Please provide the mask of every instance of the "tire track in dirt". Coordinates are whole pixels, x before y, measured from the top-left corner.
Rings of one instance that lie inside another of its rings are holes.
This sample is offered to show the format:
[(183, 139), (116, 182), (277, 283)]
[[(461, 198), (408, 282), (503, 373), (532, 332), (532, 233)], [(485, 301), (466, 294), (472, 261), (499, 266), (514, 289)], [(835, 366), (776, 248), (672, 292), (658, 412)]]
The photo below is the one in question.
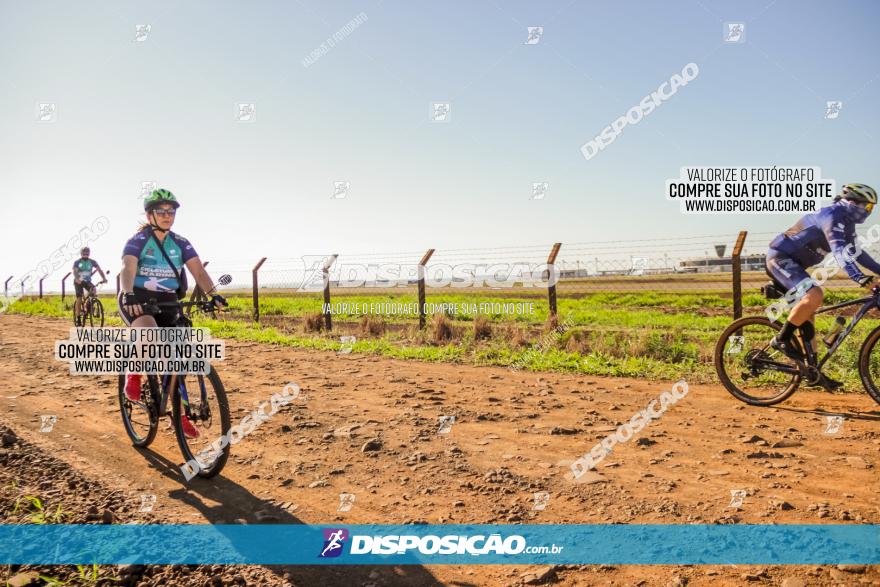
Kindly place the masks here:
[[(674, 382), (656, 382), (398, 360), (359, 354), (343, 354), (227, 340), (227, 360), (217, 366), (229, 394), (234, 423), (292, 380), (301, 386), (303, 395), (237, 445), (221, 477), (186, 483), (178, 469), (182, 460), (170, 429), (163, 424), (151, 451), (136, 451), (129, 443), (119, 418), (115, 377), (71, 376), (53, 357), (55, 339), (67, 338), (69, 323), (58, 319), (8, 315), (0, 317), (0, 417), (19, 433), (85, 473), (108, 484), (158, 496), (154, 512), (170, 522), (195, 523), (508, 523), (770, 523), (879, 522), (880, 510), (877, 467), (880, 462), (880, 410), (864, 393), (835, 395), (800, 391), (781, 407), (760, 409), (741, 405), (717, 385), (690, 385), (690, 393), (627, 443), (621, 444), (582, 482), (573, 482), (567, 466)], [(619, 582), (661, 586), (678, 579), (693, 584), (739, 584), (747, 574), (768, 583), (799, 577), (811, 584), (832, 584), (855, 576), (837, 568), (741, 567), (561, 567), (553, 580), (568, 584)], [(524, 567), (457, 567), (445, 566), (386, 569), (362, 580), (379, 584), (512, 584), (523, 580)], [(826, 413), (846, 416), (839, 433), (825, 434)], [(59, 416), (51, 433), (39, 434), (41, 413)], [(339, 512), (339, 493), (355, 494), (352, 510)], [(741, 509), (729, 508), (734, 489), (747, 492)], [(448, 434), (438, 434), (440, 416), (456, 416)], [(535, 509), (535, 493), (550, 494), (545, 509)], [(879, 578), (876, 568), (869, 568), (858, 579)]]

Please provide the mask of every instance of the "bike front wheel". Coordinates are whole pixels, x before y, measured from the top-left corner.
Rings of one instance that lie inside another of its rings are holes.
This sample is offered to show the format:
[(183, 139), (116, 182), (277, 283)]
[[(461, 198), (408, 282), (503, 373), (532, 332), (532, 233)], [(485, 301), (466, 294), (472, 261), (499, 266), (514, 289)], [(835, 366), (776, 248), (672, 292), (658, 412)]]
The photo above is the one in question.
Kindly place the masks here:
[(158, 428), (158, 419), (159, 388), (157, 376), (151, 375), (141, 378), (141, 396), (139, 401), (130, 400), (125, 392), (126, 375), (119, 375), (118, 396), (123, 423), (126, 431), (133, 444), (138, 447), (147, 447), (155, 438)]
[[(186, 462), (196, 471), (199, 477), (208, 478), (216, 476), (224, 467), (230, 452), (230, 436), (231, 420), (227, 398), (224, 387), (216, 371), (212, 368), (208, 375), (179, 376), (178, 388), (174, 395), (172, 411), (175, 430), (179, 446)], [(189, 438), (184, 434), (183, 416), (188, 418), (191, 424), (199, 433), (197, 438)], [(183, 396), (183, 390), (186, 394), (186, 402)], [(187, 384), (193, 387), (188, 389)]]
[[(723, 385), (734, 397), (750, 405), (768, 406), (783, 402), (796, 391), (802, 379), (798, 363), (769, 346), (771, 339), (780, 329), (779, 325), (763, 317), (746, 317), (733, 322), (721, 335), (715, 347), (714, 358), (716, 372)], [(800, 340), (793, 337), (793, 341), (800, 349)]]
[(880, 349), (876, 348), (880, 340), (880, 327), (876, 327), (873, 331), (869, 333), (862, 345), (859, 355), (859, 374), (865, 390), (874, 401), (880, 404)]
[(101, 328), (104, 324), (104, 311), (103, 306), (100, 300), (94, 299), (89, 310), (88, 315), (89, 325), (93, 327), (97, 326)]

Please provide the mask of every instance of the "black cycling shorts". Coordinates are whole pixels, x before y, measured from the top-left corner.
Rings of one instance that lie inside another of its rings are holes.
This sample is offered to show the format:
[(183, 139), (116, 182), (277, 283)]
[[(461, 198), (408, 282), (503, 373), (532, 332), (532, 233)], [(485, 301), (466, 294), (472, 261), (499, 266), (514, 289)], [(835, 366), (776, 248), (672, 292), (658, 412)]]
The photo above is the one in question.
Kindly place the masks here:
[[(162, 303), (173, 302), (179, 305), (173, 306), (160, 306), (160, 314), (152, 314), (157, 322), (157, 326), (162, 327), (176, 327), (181, 316), (181, 308), (175, 292), (157, 292), (136, 288), (133, 292), (141, 304), (147, 304), (152, 300), (157, 303)], [(132, 316), (126, 312), (123, 303), (123, 293), (118, 294), (118, 305), (120, 315), (125, 323), (130, 326), (136, 317)]]
[(75, 292), (76, 297), (83, 297), (86, 288), (87, 288), (94, 293), (95, 287), (94, 283), (89, 282), (84, 282), (78, 283), (74, 282)]

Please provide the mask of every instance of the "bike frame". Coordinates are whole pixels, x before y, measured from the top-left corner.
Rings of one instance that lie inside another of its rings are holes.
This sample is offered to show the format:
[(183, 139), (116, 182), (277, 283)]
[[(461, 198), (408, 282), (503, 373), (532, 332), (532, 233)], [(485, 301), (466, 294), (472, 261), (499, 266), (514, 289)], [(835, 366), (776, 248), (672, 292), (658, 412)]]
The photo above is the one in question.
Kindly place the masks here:
[(811, 363), (821, 370), (824, 365), (833, 355), (842, 343), (865, 315), (872, 309), (878, 306), (878, 298), (874, 295), (821, 308), (816, 311), (816, 315), (825, 313), (842, 308), (856, 305), (863, 304), (851, 321), (838, 336), (833, 345), (828, 349), (820, 360), (816, 361), (816, 354), (813, 350), (811, 345), (804, 344), (807, 355)]
[(93, 301), (98, 299), (97, 292), (99, 285), (92, 282), (87, 282), (93, 287), (86, 287), (86, 294), (81, 298), (76, 298), (80, 303), (80, 315), (84, 321), (86, 316), (90, 316), (92, 311)]
[(88, 292), (86, 296), (84, 296), (83, 303), (83, 312), (86, 316), (91, 312), (91, 308), (93, 304), (93, 301), (97, 299), (97, 285), (93, 284), (93, 288), (87, 288)]
[[(164, 416), (168, 413), (167, 408), (168, 400), (171, 394), (171, 390), (176, 386), (180, 394), (186, 416), (191, 419), (192, 415), (188, 399), (188, 394), (185, 383), (184, 378), (175, 373), (167, 373), (162, 375), (161, 382), (160, 401), (157, 407), (157, 412), (160, 417)], [(155, 299), (151, 299), (147, 305), (158, 307), (161, 306), (175, 306), (179, 307), (180, 317), (181, 321), (186, 322), (188, 326), (192, 325), (191, 321), (184, 315), (183, 310), (188, 306), (198, 305), (198, 302), (157, 303)], [(207, 392), (204, 380), (204, 376), (196, 376), (199, 382), (200, 396), (204, 405), (206, 398)]]

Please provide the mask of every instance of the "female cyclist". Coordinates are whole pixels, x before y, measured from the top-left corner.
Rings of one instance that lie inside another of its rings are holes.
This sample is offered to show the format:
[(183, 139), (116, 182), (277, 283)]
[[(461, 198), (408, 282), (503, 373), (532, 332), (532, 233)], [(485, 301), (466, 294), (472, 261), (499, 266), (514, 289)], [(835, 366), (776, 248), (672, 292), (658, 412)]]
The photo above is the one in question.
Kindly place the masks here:
[[(153, 299), (158, 303), (178, 302), (177, 290), (182, 285), (177, 279), (185, 280), (184, 264), (203, 291), (210, 292), (214, 287), (211, 280), (191, 243), (171, 230), (179, 204), (175, 196), (168, 190), (158, 188), (144, 198), (144, 208), (147, 221), (125, 245), (122, 256), (123, 268), (120, 274), (120, 293), (118, 299), (120, 314), (127, 325), (134, 327), (173, 327), (177, 325), (181, 310), (179, 306), (161, 306), (158, 314), (145, 313), (144, 305)], [(128, 373), (125, 388), (126, 396), (133, 401), (140, 401), (142, 388), (142, 375)], [(184, 415), (182, 424), (185, 436), (196, 439), (200, 432)], [(215, 294), (210, 297), (212, 302), (218, 309), (228, 305), (223, 297)]]

